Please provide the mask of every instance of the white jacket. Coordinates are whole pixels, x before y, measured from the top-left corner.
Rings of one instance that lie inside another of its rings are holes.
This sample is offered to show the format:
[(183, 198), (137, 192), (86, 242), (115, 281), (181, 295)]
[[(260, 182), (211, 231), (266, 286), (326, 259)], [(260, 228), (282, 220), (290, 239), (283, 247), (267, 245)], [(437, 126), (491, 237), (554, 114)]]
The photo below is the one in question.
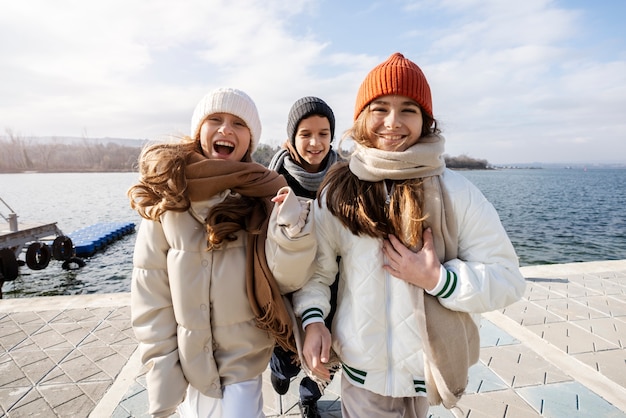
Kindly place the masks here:
[[(335, 279), (338, 268), (336, 258), (341, 255), (338, 302), (332, 329), (333, 346), (343, 363), (343, 376), (354, 384), (384, 396), (398, 397), (425, 396), (424, 369), (422, 343), (413, 311), (413, 304), (408, 287), (412, 285), (389, 274), (383, 268), (382, 240), (366, 236), (356, 236), (328, 211), (322, 195), (322, 209), (316, 207), (315, 219), (318, 250), (313, 277), (303, 288), (294, 294), (293, 300), (295, 313), (303, 319), (303, 326), (320, 321), (314, 313), (320, 312), (324, 318), (329, 312), (329, 286)], [(525, 281), (519, 269), (517, 256), (494, 208), (474, 185), (461, 175), (446, 169), (442, 175), (442, 183), (450, 197), (451, 205), (445, 210), (452, 210), (457, 224), (458, 238), (458, 258), (446, 262), (442, 267), (439, 284), (429, 293), (438, 296), (442, 305), (451, 310), (479, 313), (501, 308), (521, 299), (525, 289)]]

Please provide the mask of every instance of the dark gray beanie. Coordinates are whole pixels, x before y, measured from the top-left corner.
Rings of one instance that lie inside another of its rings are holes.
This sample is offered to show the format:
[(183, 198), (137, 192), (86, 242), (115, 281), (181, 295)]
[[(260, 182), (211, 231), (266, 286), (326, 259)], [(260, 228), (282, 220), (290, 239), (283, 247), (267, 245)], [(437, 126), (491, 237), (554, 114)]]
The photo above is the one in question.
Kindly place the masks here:
[(317, 115), (325, 117), (328, 119), (330, 125), (331, 141), (334, 137), (335, 125), (335, 119), (333, 111), (322, 99), (311, 96), (304, 97), (296, 101), (291, 108), (288, 118), (287, 131), (288, 137), (291, 143), (294, 144), (297, 128), (301, 120), (313, 115)]

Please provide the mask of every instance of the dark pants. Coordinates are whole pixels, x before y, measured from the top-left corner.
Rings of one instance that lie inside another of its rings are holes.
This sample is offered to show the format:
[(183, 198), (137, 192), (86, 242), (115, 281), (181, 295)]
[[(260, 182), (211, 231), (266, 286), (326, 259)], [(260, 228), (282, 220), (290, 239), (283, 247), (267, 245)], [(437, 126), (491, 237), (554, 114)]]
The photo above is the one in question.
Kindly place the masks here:
[[(270, 368), (272, 373), (281, 379), (287, 379), (291, 380), (293, 377), (297, 376), (300, 371), (300, 367), (291, 360), (297, 354), (285, 350), (281, 347), (277, 345), (274, 349), (270, 362)], [(316, 401), (321, 398), (321, 393), (317, 384), (307, 376), (306, 376), (301, 380), (299, 389), (300, 399), (303, 403), (311, 403)]]
[[(285, 350), (276, 344), (270, 362), (270, 366), (271, 372), (279, 378), (284, 380), (288, 379), (290, 380), (300, 372), (300, 368), (293, 359), (297, 358), (297, 354)], [(320, 399), (322, 395), (317, 384), (306, 375), (301, 381), (299, 389), (300, 397), (300, 401), (304, 403), (313, 403)], [(326, 326), (330, 331), (337, 301), (338, 276), (335, 281), (331, 286), (331, 312), (325, 320)], [(335, 374), (331, 373), (331, 380)]]

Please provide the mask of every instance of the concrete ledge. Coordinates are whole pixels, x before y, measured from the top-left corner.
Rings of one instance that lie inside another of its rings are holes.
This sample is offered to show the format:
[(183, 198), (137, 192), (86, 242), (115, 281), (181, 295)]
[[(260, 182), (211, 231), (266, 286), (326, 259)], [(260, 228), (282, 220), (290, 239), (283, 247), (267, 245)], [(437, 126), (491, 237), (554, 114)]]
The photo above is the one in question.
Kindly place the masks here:
[(18, 298), (4, 299), (0, 300), (0, 312), (6, 313), (72, 309), (87, 308), (116, 307), (130, 306), (130, 293), (95, 294), (60, 296), (41, 296), (29, 298)]

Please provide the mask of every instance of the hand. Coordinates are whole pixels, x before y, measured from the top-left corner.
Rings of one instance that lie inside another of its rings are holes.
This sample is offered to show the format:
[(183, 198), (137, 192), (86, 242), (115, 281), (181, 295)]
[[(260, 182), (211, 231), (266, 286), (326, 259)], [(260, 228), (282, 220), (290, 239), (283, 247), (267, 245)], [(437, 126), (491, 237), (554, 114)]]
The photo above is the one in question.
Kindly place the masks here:
[(286, 198), (289, 191), (289, 189), (285, 187), (282, 187), (282, 188), (278, 190), (277, 194), (270, 200), (275, 203), (282, 204)]
[(310, 370), (316, 375), (326, 380), (330, 380), (330, 372), (325, 365), (329, 360), (331, 343), (331, 336), (330, 332), (323, 322), (309, 324), (305, 329), (305, 335), (303, 349), (303, 355), (306, 363)]
[(383, 252), (387, 258), (388, 263), (382, 267), (395, 277), (428, 290), (434, 289), (439, 281), (441, 263), (440, 263), (434, 247), (432, 230), (428, 227), (423, 234), (423, 245), (422, 249), (415, 253), (401, 243), (395, 236), (390, 234), (388, 239), (383, 242)]

